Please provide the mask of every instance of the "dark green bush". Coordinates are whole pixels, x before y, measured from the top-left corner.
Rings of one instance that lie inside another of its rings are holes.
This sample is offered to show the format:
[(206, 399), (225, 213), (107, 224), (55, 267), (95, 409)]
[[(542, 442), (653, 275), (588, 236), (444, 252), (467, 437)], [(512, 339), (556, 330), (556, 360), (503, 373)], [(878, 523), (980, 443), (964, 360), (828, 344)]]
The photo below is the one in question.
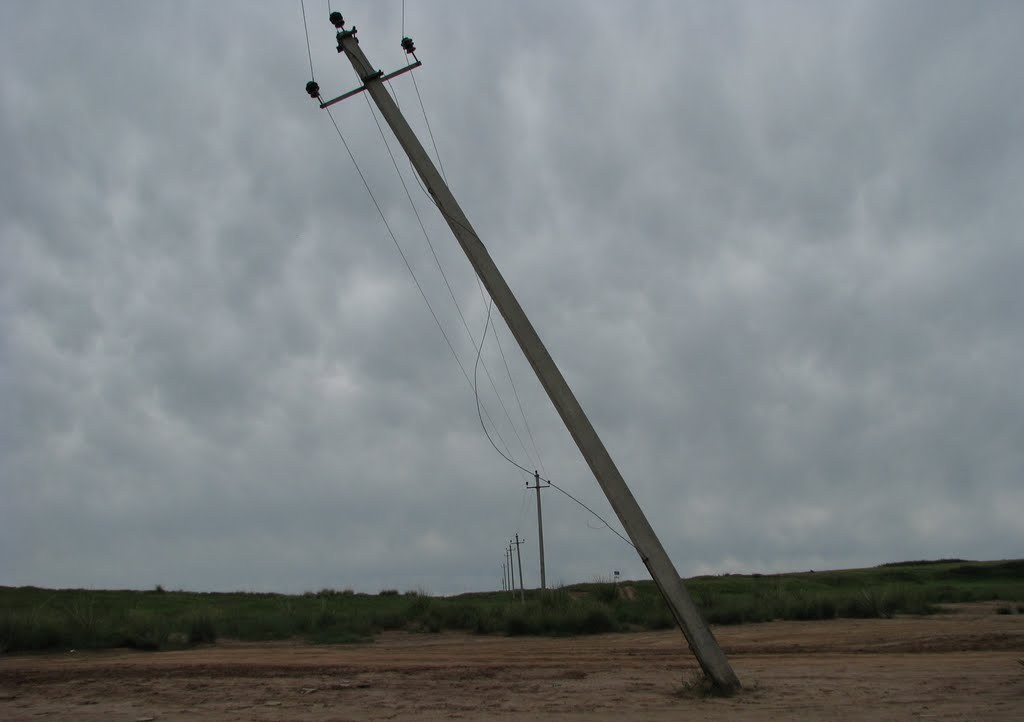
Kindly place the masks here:
[(213, 643), (217, 641), (217, 630), (216, 625), (213, 619), (209, 614), (203, 613), (195, 613), (188, 621), (188, 641), (190, 644)]

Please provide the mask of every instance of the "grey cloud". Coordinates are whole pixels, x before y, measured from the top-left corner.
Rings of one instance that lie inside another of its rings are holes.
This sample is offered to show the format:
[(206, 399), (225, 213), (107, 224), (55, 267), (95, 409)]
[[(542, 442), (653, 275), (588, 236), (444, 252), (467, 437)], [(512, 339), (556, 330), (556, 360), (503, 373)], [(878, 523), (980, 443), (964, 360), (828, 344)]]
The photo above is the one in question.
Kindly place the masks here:
[[(1020, 293), (1021, 100), (1013, 85), (1021, 11), (1012, 3), (868, 3), (842, 8), (810, 3), (654, 3), (625, 7), (566, 2), (408, 8), (407, 27), (425, 64), (416, 77), (447, 174), (465, 209), (573, 386), (683, 573), (839, 566), (934, 556), (1013, 557), (1020, 534), (1022, 451)], [(54, 2), (2, 6), (0, 157), (0, 399), (0, 583), (298, 590), (326, 586), (425, 588), (436, 593), (494, 587), (503, 539), (518, 530), (529, 539), (527, 579), (536, 573), (532, 504), (521, 474), (494, 453), (479, 427), (475, 401), (325, 115), (302, 93), (309, 69), (296, 8), (188, 3), (174, 7)], [(332, 111), (469, 374), (475, 356), (365, 104), (357, 96)], [(629, 548), (554, 490), (545, 493), (550, 579), (646, 573)], [(501, 323), (497, 328), (548, 475), (610, 517), (599, 489)], [(476, 340), (487, 313), (466, 260), (400, 158), (399, 165)], [(386, 70), (399, 64), (400, 5), (358, 2), (345, 10), (373, 61)], [(356, 84), (322, 17), (309, 10), (316, 77), (328, 96)], [(480, 395), (511, 455), (533, 466), (481, 372)], [(513, 420), (520, 416), (493, 340), (483, 354)], [(429, 140), (411, 80), (392, 83), (413, 125)]]

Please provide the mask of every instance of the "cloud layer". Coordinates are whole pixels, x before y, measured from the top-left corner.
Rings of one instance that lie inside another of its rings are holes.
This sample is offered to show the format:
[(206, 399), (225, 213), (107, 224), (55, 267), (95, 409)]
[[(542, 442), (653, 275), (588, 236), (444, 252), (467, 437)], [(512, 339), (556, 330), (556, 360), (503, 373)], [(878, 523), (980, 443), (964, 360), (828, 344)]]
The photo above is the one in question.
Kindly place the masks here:
[[(401, 106), (431, 149), (417, 91), (452, 188), (554, 356), (682, 573), (826, 568), (916, 557), (1019, 557), (1024, 524), (1024, 429), (1021, 199), (1024, 188), (1024, 97), (1019, 92), (1021, 6), (995, 0), (981, 3), (649, 3), (621, 8), (592, 3), (408, 4), (405, 21), (425, 66), (392, 84)], [(474, 397), (327, 117), (301, 92), (310, 72), (298, 6), (25, 2), (0, 5), (0, 189), (0, 584), (265, 590), (417, 588), (440, 594), (499, 586), (502, 545), (520, 532), (528, 583), (537, 584), (534, 502), (523, 475), (494, 452), (480, 428)], [(468, 375), (487, 312), (469, 265), (400, 155), (397, 164), (427, 234), (422, 231), (364, 97), (332, 111)], [(498, 445), (525, 467), (535, 466), (612, 519), (599, 489), (504, 326), (485, 343), (478, 387)], [(544, 496), (549, 582), (646, 573), (633, 551), (572, 502), (550, 490)], [(400, 66), (401, 3), (363, 2), (343, 8), (371, 60), (386, 70)], [(307, 7), (314, 70), (327, 97), (357, 85), (319, 8)], [(429, 237), (471, 332), (464, 327), (423, 235)]]

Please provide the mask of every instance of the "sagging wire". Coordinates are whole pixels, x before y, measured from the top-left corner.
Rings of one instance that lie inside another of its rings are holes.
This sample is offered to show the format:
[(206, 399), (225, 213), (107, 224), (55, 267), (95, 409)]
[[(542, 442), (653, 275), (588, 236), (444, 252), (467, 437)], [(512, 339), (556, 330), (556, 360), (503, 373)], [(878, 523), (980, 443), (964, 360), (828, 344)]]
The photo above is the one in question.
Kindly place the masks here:
[[(340, 128), (330, 108), (326, 108), (328, 115), (337, 134), (388, 232), (389, 236), (399, 253), (435, 323), (464, 376), (473, 389), (480, 423), (486, 437), (496, 452), (511, 464), (526, 474), (536, 474), (513, 460), (510, 455), (502, 451), (495, 443), (488, 430), (484, 420), (485, 415), (492, 426), (499, 439), (508, 451), (508, 446), (498, 431), (496, 426), (483, 405), (479, 397), (477, 380), (479, 367), (482, 355), (482, 349), (490, 326), (493, 307), (493, 297), (487, 301), (487, 314), (485, 326), (476, 355), (473, 379), (471, 380), (441, 323), (430, 303), (428, 298), (399, 242), (357, 161)], [(635, 549), (635, 544), (617, 530), (603, 517), (579, 499), (549, 479), (537, 474), (538, 478), (570, 499), (587, 511), (602, 523), (608, 529), (623, 541)], [(446, 219), (473, 236), (479, 242), (483, 244), (473, 230), (450, 216), (420, 183), (421, 189)], [(304, 7), (304, 0), (300, 0), (307, 45), (307, 50), (311, 72), (311, 82), (315, 80), (307, 25)], [(516, 396), (519, 407), (539, 460), (539, 452), (525, 418), (525, 414), (511, 378), (511, 374), (502, 350), (502, 357)], [(426, 112), (417, 86), (417, 95), (420, 101), (421, 108), (426, 121)], [(403, 36), (404, 34), (404, 0), (403, 1)], [(495, 339), (501, 349), (496, 332)], [(482, 281), (477, 277), (478, 287)], [(436, 142), (433, 147), (437, 155)], [(440, 157), (438, 153), (438, 162), (441, 167)], [(330, 11), (330, 0), (328, 0), (328, 7)], [(414, 174), (419, 183), (418, 176)], [(431, 137), (433, 142), (433, 133)]]
[[(533, 435), (519, 395), (498, 334), (495, 329), (494, 339), (504, 364), (508, 378), (535, 455), (541, 470), (546, 474), (541, 453)], [(415, 78), (415, 73), (411, 74), (423, 118), (429, 134), (442, 178), (448, 183), (442, 160), (431, 128), (425, 106)], [(418, 175), (414, 171), (413, 175), (423, 193), (433, 205), (441, 211), (443, 216), (448, 217), (432, 195), (427, 191)], [(474, 273), (481, 300), (487, 303), (487, 298), (480, 278)], [(396, 95), (393, 87), (392, 94)], [(457, 224), (464, 228), (461, 223)]]
[[(515, 399), (535, 456), (539, 467), (546, 474), (541, 453), (531, 429), (514, 380), (497, 331), (495, 331), (494, 336), (495, 343), (498, 347)], [(421, 112), (430, 137), (436, 160), (442, 177), (446, 183), (448, 182), (442, 159), (433, 133), (418, 84), (415, 77), (415, 73), (411, 73), (411, 75)], [(433, 204), (440, 210), (441, 210), (435, 199), (428, 192), (410, 160), (410, 166), (414, 178), (421, 191), (428, 199)], [(479, 277), (474, 272), (474, 276), (482, 301), (487, 304), (487, 297)], [(488, 370), (486, 364), (484, 364), (485, 371), (506, 414), (508, 417), (507, 411), (496, 388)], [(387, 84), (391, 94), (396, 104), (400, 107), (397, 91), (389, 79)], [(474, 345), (476, 345), (475, 340), (469, 330), (459, 306), (453, 295), (453, 300)], [(403, 39), (405, 36), (405, 4), (403, 0), (402, 31)], [(436, 254), (431, 244), (431, 250), (435, 258), (444, 278), (444, 272), (440, 268), (440, 263), (437, 259)], [(417, 219), (420, 223), (421, 228), (426, 236), (426, 233), (417, 211)], [(518, 433), (513, 422), (509, 419), (514, 431), (515, 431), (518, 438)], [(384, 138), (383, 132), (378, 121), (378, 128), (381, 134)], [(410, 201), (416, 213), (415, 205), (410, 197)], [(408, 196), (408, 191), (403, 180), (403, 185)], [(528, 457), (531, 455), (523, 445)], [(393, 163), (397, 166), (393, 154), (392, 156)], [(386, 136), (383, 140), (387, 146)], [(451, 288), (449, 284), (449, 291), (451, 294)], [(447, 278), (445, 277), (446, 286), (447, 284)], [(428, 244), (430, 244), (429, 237)], [(399, 175), (401, 179), (400, 171)]]
[[(403, 176), (378, 118), (368, 97), (364, 96), (365, 100), (395, 169), (433, 258), (451, 298), (466, 332), (474, 348), (476, 347), (476, 341), (463, 313), (439, 258)], [(530, 453), (518, 431), (497, 388), (493, 378), (485, 362), (484, 367), (485, 373), (504, 413), (523, 451), (530, 457)]]
[[(456, 298), (413, 200), (372, 106), (367, 97), (366, 102), (374, 119), (421, 229), (466, 331), (475, 348), (476, 342)], [(528, 421), (497, 332), (494, 333), (494, 338), (499, 350), (525, 428), (538, 466), (546, 472), (542, 457)], [(447, 182), (446, 172), (432, 130), (422, 97), (415, 79), (415, 73), (411, 73), (421, 112), (431, 140), (438, 166), (443, 179)], [(486, 364), (484, 363), (485, 372), (499, 402), (523, 450), (532, 462), (533, 458), (520, 436), (515, 424), (512, 420)], [(427, 191), (410, 159), (410, 168), (420, 190), (436, 207), (440, 208)], [(474, 277), (482, 300), (486, 305), (487, 300), (480, 278), (474, 272)], [(400, 107), (397, 90), (389, 79), (387, 86), (396, 105)], [(403, 49), (405, 46), (405, 4), (403, 0), (402, 15), (402, 27)]]
[[(409, 261), (388, 221), (367, 180), (353, 154), (330, 108), (326, 109), (338, 136), (350, 158), (392, 240), (413, 280), (421, 296), (465, 378), (472, 388), (473, 384), (452, 343), (444, 329)], [(483, 413), (494, 428), (499, 439), (506, 448), (509, 448), (484, 407)]]
[[(533, 435), (505, 354), (497, 330), (494, 331), (494, 339), (502, 359), (516, 402), (540, 469), (546, 474), (541, 453)], [(421, 111), (432, 142), (439, 169), (443, 179), (447, 182), (442, 160), (430, 127), (429, 119), (415, 78), (415, 73), (411, 73)], [(427, 190), (413, 167), (413, 176), (422, 193), (442, 214), (446, 219), (450, 218), (434, 197)], [(482, 301), (486, 304), (488, 299), (479, 276), (473, 273)], [(457, 221), (453, 221), (462, 228), (466, 230), (476, 237), (474, 233)], [(391, 91), (397, 102), (397, 94), (392, 86)], [(487, 368), (485, 363), (485, 373)], [(526, 456), (530, 456), (529, 451)]]
[[(387, 230), (407, 269), (412, 277), (417, 288), (438, 328), (464, 376), (468, 384), (473, 385), (469, 378), (468, 373), (462, 363), (450, 339), (444, 329), (436, 313), (433, 309), (424, 290), (417, 277), (395, 234), (387, 220), (378, 202), (369, 185), (367, 180), (353, 154), (330, 108), (326, 108), (328, 114), (336, 132), (359, 175)], [(399, 171), (399, 176), (411, 204), (422, 229), (427, 238), (428, 245), (438, 265), (449, 291), (456, 304), (456, 307), (473, 344), (475, 345), (475, 341), (470, 331), (452, 290), (431, 242), (427, 234), (414, 203), (402, 177)], [(308, 92), (313, 85), (313, 94), (317, 91), (311, 51), (311, 46), (308, 29), (308, 25), (304, 5), (304, 0), (300, 0), (300, 8), (303, 20), (304, 31), (307, 47), (307, 52), (311, 73), (311, 80), (307, 87)], [(506, 416), (509, 420), (522, 448), (530, 455), (517, 430), (502, 400), (492, 379), (491, 381), (492, 386)], [(496, 434), (508, 453), (511, 454), (507, 443), (503, 438), (497, 426), (491, 418), (485, 407), (482, 410), (484, 415), (490, 423)], [(375, 114), (373, 114), (374, 119), (380, 132), (397, 171), (397, 164), (388, 144)], [(478, 412), (478, 416), (480, 416), (480, 404), (477, 391), (474, 387), (474, 394), (477, 398)], [(331, 10), (330, 0), (327, 2), (329, 14)], [(404, 3), (403, 5), (403, 37), (404, 35)], [(489, 371), (487, 371), (488, 377), (491, 379)], [(394, 90), (392, 87), (392, 92), (394, 95)], [(423, 108), (421, 100), (421, 110)], [(532, 435), (532, 432), (527, 431)], [(489, 441), (490, 437), (488, 433)]]
[[(484, 432), (494, 449), (511, 464), (527, 474), (534, 473), (519, 464), (500, 450), (491, 438), (483, 422), (483, 418), (480, 414), (480, 401), (477, 392), (477, 368), (480, 361), (484, 340), (491, 323), (491, 314), (493, 306), (493, 299), (488, 303), (487, 320), (480, 345), (477, 350), (477, 355), (474, 367), (474, 377), (473, 386), (477, 401), (478, 415)], [(539, 480), (548, 484), (583, 508), (604, 524), (609, 530), (636, 550), (636, 545), (617, 530), (603, 517), (579, 499), (553, 482), (549, 479), (538, 476)]]

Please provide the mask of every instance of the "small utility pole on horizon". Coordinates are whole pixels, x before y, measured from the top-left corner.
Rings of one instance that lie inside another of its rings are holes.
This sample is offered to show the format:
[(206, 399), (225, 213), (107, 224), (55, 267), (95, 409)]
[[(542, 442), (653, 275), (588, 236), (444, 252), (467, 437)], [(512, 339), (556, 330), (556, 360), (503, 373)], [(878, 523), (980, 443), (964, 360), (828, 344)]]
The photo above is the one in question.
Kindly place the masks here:
[(540, 568), (540, 585), (542, 592), (546, 590), (546, 577), (545, 566), (544, 543), (541, 500), (540, 490), (551, 485), (549, 483), (541, 487), (539, 471), (535, 470), (535, 485), (531, 487), (527, 481), (527, 488), (536, 489), (537, 512), (538, 524), (538, 537)]
[(521, 560), (520, 545), (525, 543), (525, 539), (520, 540), (516, 532), (514, 542), (516, 549), (516, 555), (518, 559), (520, 588), (520, 596), (521, 602), (525, 602), (525, 593), (523, 576)]
[(506, 557), (508, 561), (509, 575), (509, 585), (508, 590), (514, 594), (515, 578), (515, 570), (512, 555), (512, 544), (510, 539), (508, 546), (506, 548)]

